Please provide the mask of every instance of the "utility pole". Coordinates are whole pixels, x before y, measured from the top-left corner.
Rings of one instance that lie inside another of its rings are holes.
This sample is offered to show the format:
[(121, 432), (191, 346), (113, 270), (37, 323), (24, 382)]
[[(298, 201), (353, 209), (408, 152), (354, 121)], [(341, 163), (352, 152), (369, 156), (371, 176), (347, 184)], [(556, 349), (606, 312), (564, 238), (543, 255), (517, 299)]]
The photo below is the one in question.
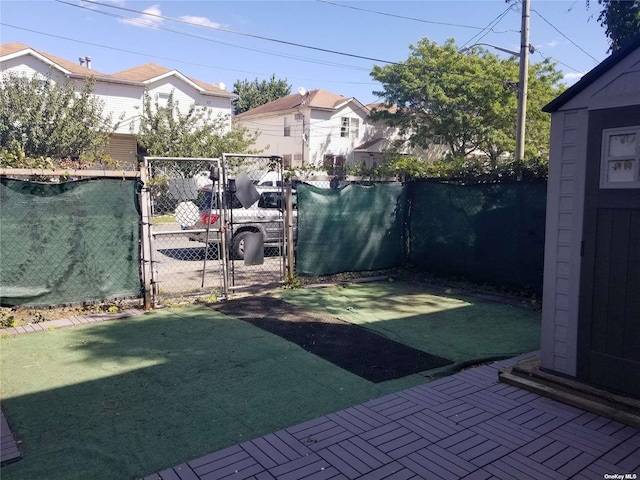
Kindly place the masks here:
[(529, 38), (530, 10), (529, 0), (522, 0), (521, 42), (520, 48), (519, 71), (518, 94), (517, 114), (516, 143), (515, 154), (517, 162), (524, 160), (525, 133), (527, 100), (528, 80), (529, 55), (530, 51)]

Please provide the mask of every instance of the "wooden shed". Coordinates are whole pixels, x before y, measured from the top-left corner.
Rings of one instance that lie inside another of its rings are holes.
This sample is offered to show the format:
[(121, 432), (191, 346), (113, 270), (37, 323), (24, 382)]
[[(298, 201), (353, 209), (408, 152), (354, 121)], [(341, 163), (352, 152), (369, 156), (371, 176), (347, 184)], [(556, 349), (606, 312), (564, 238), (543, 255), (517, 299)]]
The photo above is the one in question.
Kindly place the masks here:
[(614, 53), (543, 109), (551, 114), (551, 142), (547, 210), (543, 299), (541, 369), (615, 392), (640, 397), (640, 36), (623, 49)]

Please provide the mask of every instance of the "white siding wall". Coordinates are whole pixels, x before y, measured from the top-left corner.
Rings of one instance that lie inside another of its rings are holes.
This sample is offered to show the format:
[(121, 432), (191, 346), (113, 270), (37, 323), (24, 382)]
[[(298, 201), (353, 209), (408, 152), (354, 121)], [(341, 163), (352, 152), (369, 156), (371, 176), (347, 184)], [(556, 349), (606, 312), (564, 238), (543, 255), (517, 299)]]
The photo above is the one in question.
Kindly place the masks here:
[[(238, 123), (252, 132), (259, 130), (260, 134), (254, 148), (263, 151), (262, 153), (272, 155), (290, 155), (302, 154), (302, 120), (295, 121), (294, 113), (290, 113), (286, 115), (277, 115), (266, 117), (261, 117), (246, 119), (238, 119)], [(284, 117), (289, 117), (290, 136), (284, 137)], [(308, 118), (304, 121), (308, 123)]]
[(3, 73), (8, 73), (28, 76), (39, 75), (44, 78), (51, 74), (51, 78), (56, 81), (63, 77), (58, 70), (51, 70), (49, 65), (46, 64), (37, 58), (31, 55), (25, 55), (2, 62), (1, 68)]
[(106, 82), (96, 82), (95, 91), (96, 96), (103, 102), (105, 116), (110, 114), (114, 123), (120, 122), (116, 133), (131, 134), (131, 125), (138, 117), (141, 111), (142, 105), (143, 87)]
[[(309, 162), (316, 165), (322, 165), (324, 155), (342, 155), (346, 157), (346, 162), (352, 164), (354, 161), (354, 148), (364, 142), (366, 127), (367, 129), (365, 112), (359, 109), (355, 109), (350, 104), (336, 112), (330, 111), (313, 110), (311, 117), (309, 151)], [(342, 117), (354, 118), (359, 120), (359, 133), (357, 137), (341, 137)]]
[(640, 81), (640, 49), (636, 49), (552, 114), (551, 147), (548, 189), (542, 324), (542, 367), (572, 376), (576, 375), (579, 295), (582, 233), (583, 225), (586, 156), (589, 112), (593, 110), (640, 104), (640, 90), (637, 86)]
[(557, 113), (553, 115), (551, 142), (552, 155), (548, 182), (543, 301), (542, 343), (542, 367), (569, 375), (576, 375), (576, 353), (580, 272), (586, 154), (586, 139), (588, 123), (588, 111), (584, 109)]

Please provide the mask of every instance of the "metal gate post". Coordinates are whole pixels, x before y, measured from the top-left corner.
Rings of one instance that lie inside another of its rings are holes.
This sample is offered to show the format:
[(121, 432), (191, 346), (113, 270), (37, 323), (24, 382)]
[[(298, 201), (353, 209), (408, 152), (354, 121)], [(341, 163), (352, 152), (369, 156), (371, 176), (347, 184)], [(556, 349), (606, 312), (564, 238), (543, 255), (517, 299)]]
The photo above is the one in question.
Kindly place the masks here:
[(293, 213), (292, 186), (291, 180), (286, 180), (286, 205), (285, 209), (286, 215), (285, 222), (286, 220), (286, 253), (287, 257), (286, 268), (286, 276), (285, 281), (293, 279), (295, 274), (294, 261), (294, 249), (293, 230), (295, 218)]
[(141, 268), (143, 283), (143, 292), (144, 310), (150, 310), (155, 304), (155, 299), (152, 290), (152, 268), (150, 220), (150, 205), (151, 201), (148, 186), (148, 163), (146, 157), (140, 167), (140, 178), (141, 184), (140, 201), (141, 223)]

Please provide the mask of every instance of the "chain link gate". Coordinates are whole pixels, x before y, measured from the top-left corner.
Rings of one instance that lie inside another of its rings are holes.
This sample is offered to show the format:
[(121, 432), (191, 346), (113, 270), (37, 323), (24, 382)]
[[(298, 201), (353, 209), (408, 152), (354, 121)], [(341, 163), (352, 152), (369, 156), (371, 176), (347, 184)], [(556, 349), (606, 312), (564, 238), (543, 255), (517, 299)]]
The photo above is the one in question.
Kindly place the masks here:
[(145, 170), (148, 174), (147, 184), (147, 210), (148, 246), (144, 255), (150, 267), (146, 269), (151, 285), (153, 303), (157, 305), (176, 298), (193, 295), (212, 295), (226, 298), (231, 291), (256, 285), (282, 282), (284, 278), (286, 245), (285, 218), (285, 195), (281, 157), (234, 154), (225, 154), (222, 159), (145, 157)]

